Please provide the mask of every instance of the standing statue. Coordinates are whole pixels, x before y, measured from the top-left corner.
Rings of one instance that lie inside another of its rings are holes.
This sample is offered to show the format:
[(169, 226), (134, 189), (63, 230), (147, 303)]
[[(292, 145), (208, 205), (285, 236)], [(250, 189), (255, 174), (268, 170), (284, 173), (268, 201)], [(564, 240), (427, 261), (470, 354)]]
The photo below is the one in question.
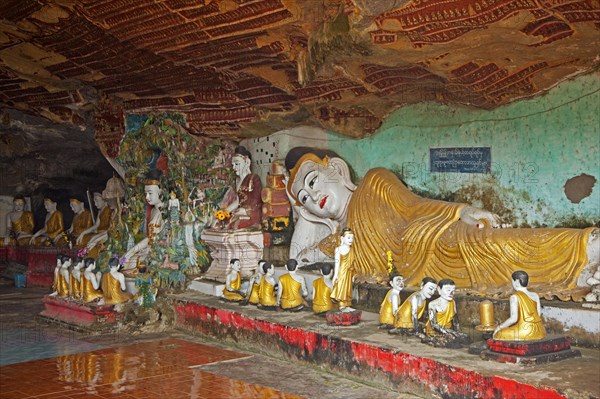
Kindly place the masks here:
[(13, 200), (13, 210), (7, 214), (6, 221), (6, 229), (7, 235), (4, 240), (4, 245), (26, 245), (28, 244), (33, 233), (34, 223), (33, 213), (24, 209), (26, 204), (24, 196), (16, 195)]
[(98, 210), (98, 214), (95, 223), (80, 233), (76, 240), (76, 245), (87, 245), (97, 234), (101, 234), (107, 232), (110, 226), (114, 212), (113, 212), (116, 207), (116, 202), (114, 207), (110, 208), (100, 192), (95, 192), (93, 195), (94, 204)]
[(290, 247), (298, 249), (300, 241), (304, 247), (317, 247), (329, 256), (334, 255), (326, 239), (341, 226), (350, 225), (356, 232), (356, 244), (351, 256), (357, 274), (364, 276), (385, 276), (386, 250), (391, 249), (394, 258), (404, 260), (396, 265), (397, 272), (406, 277), (407, 285), (417, 285), (426, 275), (438, 279), (451, 274), (458, 287), (470, 288), (481, 293), (496, 292), (506, 283), (501, 277), (523, 268), (540, 290), (558, 294), (585, 284), (600, 262), (600, 241), (598, 229), (513, 229), (479, 228), (483, 224), (498, 227), (498, 217), (489, 212), (466, 205), (423, 198), (413, 193), (390, 171), (378, 168), (369, 171), (357, 187), (352, 183), (348, 165), (335, 152), (296, 146), (286, 156), (286, 167), (289, 172), (287, 190), (300, 215)]
[(293, 312), (302, 310), (304, 307), (304, 299), (308, 294), (304, 277), (297, 273), (297, 268), (298, 262), (294, 259), (289, 259), (286, 263), (286, 270), (289, 272), (279, 277), (279, 289), (277, 297), (277, 302), (282, 309), (284, 310)]
[(430, 299), (436, 291), (437, 283), (432, 277), (426, 277), (421, 281), (420, 290), (410, 295), (399, 308), (395, 316), (394, 324), (394, 328), (388, 332), (392, 334), (400, 333), (422, 335), (422, 328), (419, 322), (424, 313), (426, 306), (426, 301)]
[(169, 217), (171, 225), (178, 225), (180, 220), (180, 203), (176, 196), (176, 193), (173, 191), (170, 192), (170, 197), (168, 203)]
[(240, 271), (241, 269), (240, 260), (236, 258), (230, 260), (230, 264), (231, 270), (228, 274), (226, 278), (225, 288), (224, 288), (222, 297), (228, 301), (237, 302), (243, 301), (245, 296), (241, 289), (241, 276)]
[(103, 296), (102, 292), (99, 289), (102, 275), (101, 272), (93, 273), (96, 268), (96, 263), (95, 259), (91, 258), (86, 258), (84, 261), (85, 270), (83, 274), (81, 288), (82, 294), (82, 298), (83, 302), (88, 303), (94, 302), (100, 300)]
[(67, 231), (68, 235), (74, 239), (71, 241), (76, 243), (81, 234), (85, 231), (93, 226), (93, 222), (91, 212), (85, 208), (84, 202), (77, 198), (70, 198), (70, 206), (74, 214), (71, 227)]
[(47, 213), (44, 227), (35, 233), (31, 238), (29, 244), (34, 245), (59, 246), (63, 246), (67, 245), (66, 234), (65, 236), (64, 228), (63, 213), (57, 210), (57, 203), (52, 198), (46, 197), (44, 200), (44, 205)]
[(126, 291), (126, 287), (124, 274), (120, 271), (121, 267), (120, 259), (112, 257), (108, 262), (109, 271), (102, 276), (101, 285), (103, 296), (103, 300), (100, 301), (101, 304), (107, 304), (111, 305), (124, 303), (132, 299), (132, 294)]
[(527, 288), (529, 281), (529, 277), (527, 273), (523, 271), (516, 271), (512, 273), (512, 285), (516, 293), (510, 296), (510, 315), (508, 319), (499, 325), (494, 331), (493, 338), (497, 340), (514, 341), (522, 341), (543, 339), (546, 335), (545, 329), (542, 323), (541, 314), (541, 306), (539, 297), (536, 293), (530, 292)]
[(313, 281), (313, 293), (312, 297), (313, 303), (313, 312), (318, 315), (321, 315), (335, 308), (331, 299), (331, 291), (333, 287), (333, 268), (331, 264), (325, 263), (321, 267), (321, 271), (322, 277)]
[(232, 215), (227, 227), (234, 230), (248, 228), (259, 227), (261, 221), (262, 207), (262, 200), (261, 198), (262, 186), (259, 176), (251, 172), (251, 154), (244, 146), (238, 146), (232, 159), (232, 166), (236, 176), (236, 188), (235, 193), (231, 190), (227, 192), (220, 205), (221, 209), (225, 209)]
[(130, 249), (129, 249), (125, 255), (126, 262), (124, 267), (125, 271), (135, 269), (138, 262), (146, 259), (154, 242), (155, 237), (160, 233), (164, 225), (161, 209), (163, 205), (161, 198), (160, 179), (161, 172), (155, 169), (151, 170), (145, 183), (145, 197), (147, 204), (151, 206), (150, 217), (146, 227), (146, 237), (140, 241)]
[(450, 279), (442, 279), (438, 285), (438, 292), (440, 296), (429, 304), (428, 308), (429, 312), (428, 319), (425, 329), (426, 336), (423, 342), (442, 347), (459, 347), (463, 344), (468, 343), (468, 336), (460, 331), (460, 327), (456, 305), (454, 298), (455, 289), (456, 287), (454, 281)]
[(351, 307), (353, 282), (355, 270), (351, 262), (352, 258), (350, 253), (352, 245), (354, 241), (354, 235), (351, 229), (347, 227), (341, 230), (340, 240), (340, 244), (335, 250), (335, 264), (333, 280), (333, 287), (331, 297), (339, 306), (339, 310), (343, 312), (351, 312), (355, 310)]
[(404, 288), (404, 278), (399, 275), (393, 275), (390, 281), (391, 288), (386, 295), (380, 307), (379, 318), (380, 328), (385, 329), (389, 329), (393, 328), (396, 315), (401, 302), (400, 295), (401, 290)]
[(262, 265), (263, 269), (264, 275), (261, 280), (259, 287), (259, 308), (265, 310), (276, 310), (277, 306), (277, 298), (275, 292), (277, 288), (277, 283), (274, 277), (275, 270), (273, 265), (268, 262), (266, 262)]

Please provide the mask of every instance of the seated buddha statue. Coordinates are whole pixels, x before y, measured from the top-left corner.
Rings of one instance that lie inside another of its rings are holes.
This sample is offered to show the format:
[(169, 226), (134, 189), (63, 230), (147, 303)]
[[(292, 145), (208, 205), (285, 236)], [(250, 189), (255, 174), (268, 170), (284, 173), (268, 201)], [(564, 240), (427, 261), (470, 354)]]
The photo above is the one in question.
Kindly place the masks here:
[(96, 263), (95, 259), (91, 258), (84, 258), (84, 271), (81, 284), (82, 297), (83, 303), (89, 303), (97, 301), (101, 299), (103, 295), (99, 288), (102, 275), (101, 272), (94, 273), (96, 267)]
[(6, 227), (7, 235), (4, 240), (4, 245), (26, 245), (28, 244), (33, 233), (34, 223), (33, 213), (24, 209), (26, 204), (24, 196), (16, 195), (13, 200), (13, 210), (7, 214), (6, 223)]
[[(99, 211), (94, 224), (83, 231), (77, 236), (76, 245), (86, 245), (99, 234), (105, 233), (109, 229), (113, 214), (113, 208), (109, 207), (107, 203), (100, 192), (95, 192), (93, 195), (94, 204)], [(114, 207), (116, 209), (116, 202)]]
[(125, 277), (123, 273), (120, 272), (121, 266), (119, 259), (113, 257), (108, 262), (109, 271), (102, 276), (101, 285), (103, 296), (102, 304), (107, 304), (112, 305), (124, 303), (132, 299), (133, 295), (126, 291)]
[(82, 233), (88, 229), (93, 226), (93, 222), (90, 210), (85, 209), (85, 205), (83, 201), (79, 198), (75, 198), (70, 198), (70, 206), (74, 214), (71, 227), (66, 232), (68, 236), (72, 238), (72, 242), (76, 244), (76, 241)]
[(49, 197), (44, 199), (44, 205), (47, 213), (45, 221), (44, 227), (36, 232), (31, 238), (29, 242), (30, 245), (59, 246), (66, 246), (68, 242), (65, 236), (63, 214), (57, 208), (57, 204), (55, 200)]

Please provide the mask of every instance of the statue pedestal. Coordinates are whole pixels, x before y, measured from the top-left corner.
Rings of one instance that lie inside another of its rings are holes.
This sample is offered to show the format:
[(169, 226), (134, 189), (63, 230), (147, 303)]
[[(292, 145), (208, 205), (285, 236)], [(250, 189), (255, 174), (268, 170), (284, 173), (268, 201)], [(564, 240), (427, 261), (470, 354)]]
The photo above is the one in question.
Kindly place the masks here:
[(85, 330), (95, 330), (104, 331), (108, 328), (112, 327), (116, 327), (117, 322), (121, 320), (123, 315), (116, 312), (113, 305), (104, 305), (84, 304), (71, 301), (55, 296), (46, 295), (43, 299), (44, 310), (38, 315), (47, 320), (54, 322), (62, 322), (70, 325), (76, 328), (81, 328)]
[(210, 267), (204, 275), (204, 278), (224, 282), (229, 268), (229, 264), (230, 260), (236, 258), (240, 259), (241, 271), (240, 271), (242, 278), (251, 276), (256, 268), (259, 260), (263, 257), (264, 239), (261, 231), (232, 231), (211, 229), (203, 230), (201, 238), (208, 246), (210, 250), (210, 255), (213, 260)]
[(501, 341), (492, 339), (486, 340), (490, 350), (483, 350), (480, 355), (483, 358), (505, 363), (527, 364), (538, 364), (561, 360), (573, 357), (581, 357), (580, 351), (571, 349), (570, 344), (572, 340), (568, 337), (561, 336), (559, 337), (547, 337), (541, 340), (529, 341)]
[(336, 310), (326, 312), (325, 317), (328, 325), (345, 326), (349, 326), (358, 324), (361, 320), (362, 316), (362, 312), (358, 310), (348, 312), (344, 312)]

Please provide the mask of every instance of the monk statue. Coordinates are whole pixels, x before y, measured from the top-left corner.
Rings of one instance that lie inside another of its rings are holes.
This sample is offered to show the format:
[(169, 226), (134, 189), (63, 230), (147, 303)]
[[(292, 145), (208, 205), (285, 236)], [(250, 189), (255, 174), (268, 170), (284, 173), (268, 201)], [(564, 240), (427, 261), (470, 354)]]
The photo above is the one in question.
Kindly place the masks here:
[(255, 271), (249, 280), (248, 291), (246, 295), (246, 299), (244, 305), (248, 303), (255, 305), (259, 305), (259, 288), (262, 277), (264, 275), (263, 266), (266, 262), (264, 259), (260, 259), (257, 263), (257, 267)]
[[(101, 196), (104, 205), (99, 213), (97, 221), (98, 227), (90, 233), (86, 233), (82, 241), (89, 238), (89, 240), (86, 246), (91, 257), (97, 257), (97, 256), (104, 244), (108, 239), (108, 232), (116, 226), (116, 222), (118, 210), (118, 202), (121, 198), (109, 198), (105, 199), (103, 193)], [(95, 224), (89, 229), (94, 229)]]
[(81, 293), (82, 273), (81, 271), (84, 266), (84, 260), (81, 256), (76, 256), (73, 260), (74, 266), (70, 272), (69, 281), (69, 297), (77, 301), (81, 300)]
[(288, 273), (286, 273), (279, 277), (279, 289), (277, 297), (277, 301), (282, 310), (294, 312), (302, 310), (305, 305), (304, 299), (308, 294), (304, 277), (297, 273), (297, 268), (298, 262), (294, 259), (289, 259), (286, 263), (286, 269)]
[(64, 228), (63, 214), (58, 210), (56, 201), (52, 198), (46, 197), (44, 200), (44, 205), (47, 213), (44, 227), (35, 233), (30, 240), (30, 245), (58, 246), (65, 246), (68, 244)]
[(344, 226), (350, 226), (356, 231), (356, 242), (349, 261), (359, 276), (384, 278), (387, 274), (386, 255), (390, 250), (394, 259), (403, 259), (396, 266), (396, 271), (405, 277), (407, 286), (417, 286), (426, 275), (438, 280), (450, 275), (459, 288), (467, 288), (480, 293), (498, 293), (506, 283), (502, 277), (521, 269), (529, 274), (531, 282), (540, 290), (568, 299), (575, 295), (576, 287), (587, 287), (586, 281), (596, 269), (600, 261), (600, 241), (598, 229), (560, 229), (544, 228), (528, 229), (498, 228), (500, 219), (494, 214), (465, 204), (453, 203), (423, 198), (413, 193), (390, 171), (380, 168), (369, 170), (357, 187), (351, 180), (349, 167), (335, 152), (304, 147), (295, 147), (286, 156), (286, 167), (289, 172), (287, 191), (299, 216), (292, 239), (290, 254), (300, 248), (310, 249), (309, 254), (315, 254), (307, 263), (334, 256), (331, 235)]
[(354, 235), (351, 229), (347, 227), (341, 230), (340, 240), (340, 244), (335, 250), (335, 263), (333, 281), (333, 287), (331, 297), (338, 305), (341, 312), (352, 312), (355, 310), (351, 307), (353, 283), (355, 272), (354, 266), (352, 262), (351, 247), (354, 241)]
[(145, 196), (146, 202), (151, 208), (149, 218), (146, 227), (146, 236), (125, 253), (126, 262), (123, 270), (132, 270), (136, 268), (138, 261), (144, 261), (147, 257), (153, 244), (155, 239), (161, 231), (164, 226), (162, 211), (163, 203), (161, 199), (160, 176), (162, 172), (156, 169), (152, 169), (149, 173), (147, 180), (145, 182)]
[(334, 309), (334, 305), (331, 298), (331, 291), (333, 287), (333, 268), (331, 264), (327, 263), (322, 263), (320, 272), (321, 270), (322, 277), (313, 281), (313, 293), (312, 297), (313, 303), (313, 312), (318, 315), (322, 315), (329, 311)]
[(59, 296), (65, 299), (69, 294), (69, 288), (70, 278), (69, 267), (71, 266), (72, 260), (70, 257), (64, 254), (58, 254), (56, 258), (56, 265), (54, 271), (54, 277), (52, 285), (53, 293), (50, 294), (50, 296)]
[(125, 276), (120, 270), (122, 266), (119, 259), (113, 256), (108, 262), (109, 271), (102, 276), (101, 287), (103, 294), (103, 299), (98, 303), (113, 305), (125, 303), (133, 298), (132, 294), (126, 291)]
[(7, 235), (4, 240), (4, 245), (25, 245), (29, 244), (30, 239), (33, 233), (34, 223), (33, 213), (25, 210), (26, 203), (24, 196), (16, 195), (13, 200), (13, 210), (7, 214), (6, 223), (6, 229)]
[(380, 328), (385, 329), (389, 329), (393, 328), (396, 315), (400, 305), (401, 300), (400, 297), (400, 293), (404, 287), (404, 278), (399, 275), (393, 275), (389, 283), (391, 288), (386, 295), (380, 307), (379, 318)]
[(100, 192), (95, 192), (93, 195), (93, 200), (98, 212), (96, 220), (93, 225), (82, 231), (76, 238), (76, 245), (87, 245), (95, 235), (106, 232), (110, 227), (113, 211), (107, 204), (107, 203)]
[(275, 269), (273, 265), (268, 262), (266, 262), (262, 265), (264, 274), (259, 285), (259, 303), (258, 308), (265, 310), (276, 310), (277, 306), (277, 298), (275, 292), (277, 288), (277, 282), (274, 277)]
[(410, 295), (399, 308), (395, 315), (393, 326), (394, 328), (388, 332), (392, 334), (406, 334), (410, 335), (414, 334), (419, 336), (424, 332), (419, 321), (425, 312), (427, 299), (428, 301), (436, 291), (437, 283), (432, 277), (424, 277), (420, 285), (420, 290)]
[(72, 242), (76, 243), (77, 240), (82, 233), (88, 229), (93, 226), (93, 221), (91, 213), (89, 210), (85, 209), (85, 204), (81, 199), (77, 198), (70, 198), (70, 206), (74, 214), (71, 227), (67, 231), (67, 235), (72, 238)]
[(84, 303), (89, 303), (98, 301), (104, 296), (100, 290), (100, 284), (102, 275), (101, 272), (94, 273), (96, 267), (96, 263), (95, 259), (91, 258), (84, 258), (84, 266), (85, 270), (83, 274), (81, 286), (82, 295), (82, 299)]
[(227, 274), (225, 286), (223, 292), (223, 299), (234, 302), (239, 302), (245, 299), (245, 294), (241, 290), (241, 278), (240, 271), (241, 269), (240, 260), (236, 258), (230, 260), (230, 265), (231, 271)]
[(541, 314), (541, 306), (539, 297), (536, 293), (530, 292), (527, 288), (529, 281), (529, 277), (527, 273), (523, 271), (516, 271), (512, 273), (512, 285), (515, 291), (510, 297), (510, 315), (508, 319), (499, 325), (495, 330), (493, 336), (494, 340), (517, 341), (523, 341), (543, 339), (546, 335), (545, 329), (542, 323)]
[(251, 154), (244, 146), (238, 146), (232, 158), (232, 166), (236, 176), (236, 187), (235, 191), (229, 190), (222, 201), (220, 207), (229, 211), (232, 216), (226, 228), (235, 230), (249, 228), (258, 228), (261, 222), (262, 206), (262, 197), (261, 199), (262, 185), (259, 176), (251, 172)]
[(438, 285), (438, 292), (440, 296), (428, 304), (428, 320), (425, 329), (426, 337), (423, 338), (423, 342), (438, 347), (442, 347), (457, 348), (469, 341), (468, 336), (460, 331), (460, 326), (454, 295), (456, 286), (453, 280), (449, 279), (442, 279)]

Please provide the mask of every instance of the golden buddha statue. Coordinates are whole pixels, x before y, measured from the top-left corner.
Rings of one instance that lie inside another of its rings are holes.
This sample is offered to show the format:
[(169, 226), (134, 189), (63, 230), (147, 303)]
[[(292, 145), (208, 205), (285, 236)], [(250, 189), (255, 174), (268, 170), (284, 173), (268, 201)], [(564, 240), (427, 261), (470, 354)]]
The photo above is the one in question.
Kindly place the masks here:
[(230, 259), (231, 272), (227, 274), (225, 287), (223, 291), (223, 298), (229, 301), (238, 302), (244, 300), (244, 296), (241, 291), (241, 277), (240, 273), (241, 267), (239, 259)]
[(71, 227), (67, 230), (67, 234), (72, 237), (74, 242), (76, 243), (81, 234), (88, 229), (93, 226), (93, 222), (91, 212), (85, 208), (84, 202), (77, 198), (70, 198), (70, 204), (71, 208), (74, 214)]
[(18, 195), (13, 198), (13, 210), (7, 215), (6, 226), (7, 235), (4, 240), (4, 245), (26, 245), (28, 244), (33, 233), (34, 223), (33, 213), (25, 210), (26, 202), (23, 196)]
[(65, 236), (63, 215), (62, 212), (58, 211), (56, 201), (48, 197), (44, 199), (44, 205), (47, 213), (44, 227), (35, 233), (30, 240), (30, 245), (61, 246), (66, 246), (68, 242)]

